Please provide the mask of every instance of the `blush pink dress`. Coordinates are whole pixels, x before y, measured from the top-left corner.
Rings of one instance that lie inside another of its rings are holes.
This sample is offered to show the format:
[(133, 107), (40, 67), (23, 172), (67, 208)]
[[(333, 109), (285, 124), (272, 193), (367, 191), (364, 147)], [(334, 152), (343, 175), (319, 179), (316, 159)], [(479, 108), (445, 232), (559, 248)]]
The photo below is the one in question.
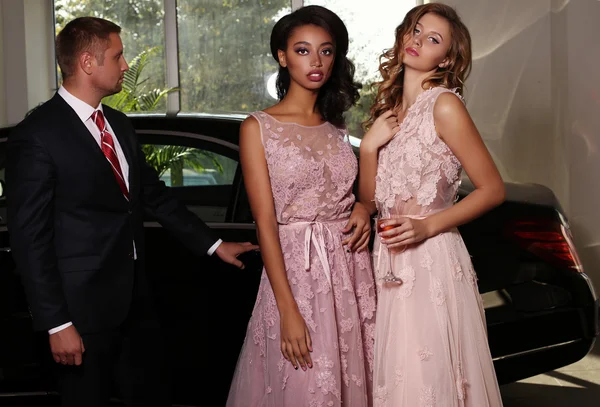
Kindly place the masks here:
[(357, 160), (343, 131), (328, 123), (312, 127), (280, 122), (264, 112), (255, 112), (254, 116), (259, 123), (268, 167), (286, 272), (293, 295), (311, 334), (313, 369), (297, 370), (282, 356), (280, 345), (280, 318), (272, 288), (264, 269), (255, 305), (230, 389), (227, 407), (323, 407), (342, 406), (365, 407), (372, 405), (372, 368), (374, 341), (376, 297), (369, 251), (347, 252), (341, 241), (345, 238), (341, 231), (346, 224), (355, 200), (352, 190), (357, 173)]
[[(484, 310), (469, 254), (457, 229), (452, 229), (392, 255), (392, 271), (404, 281), (400, 286), (384, 284), (383, 277), (389, 269), (388, 251), (377, 236), (373, 252), (378, 295), (374, 373), (374, 406), (382, 407), (500, 407), (502, 403), (487, 340)], [(434, 125), (433, 108), (439, 95), (450, 90), (439, 87), (424, 91), (410, 108), (397, 134), (379, 153), (375, 198), (379, 211), (389, 211), (391, 216), (406, 216), (421, 219), (452, 206), (455, 201), (461, 173), (461, 164), (449, 148), (438, 136)]]

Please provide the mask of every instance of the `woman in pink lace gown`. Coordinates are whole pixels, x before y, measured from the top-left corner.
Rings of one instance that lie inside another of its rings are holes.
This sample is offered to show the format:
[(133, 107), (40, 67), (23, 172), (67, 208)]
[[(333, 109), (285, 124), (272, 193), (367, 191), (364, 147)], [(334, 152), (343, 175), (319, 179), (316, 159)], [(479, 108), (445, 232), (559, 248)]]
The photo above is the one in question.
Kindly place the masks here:
[[(394, 407), (500, 407), (502, 402), (487, 341), (484, 311), (470, 257), (456, 227), (478, 217), (504, 200), (504, 184), (459, 95), (471, 65), (470, 39), (468, 31), (452, 8), (442, 4), (432, 3), (413, 9), (397, 29), (395, 47), (384, 54), (380, 68), (383, 77), (375, 104), (371, 111), (371, 127), (361, 143), (360, 195), (365, 205), (371, 204), (371, 211), (385, 214), (383, 224), (393, 229), (377, 234), (374, 250), (374, 264), (378, 293), (374, 371), (374, 406)], [(463, 167), (475, 186), (474, 192), (454, 205)], [(384, 281), (389, 271), (402, 280), (401, 284)]]
[(359, 166), (343, 128), (342, 114), (359, 98), (352, 81), (353, 65), (347, 60), (348, 36), (344, 23), (331, 11), (315, 5), (299, 9), (275, 24), (271, 38), (272, 55), (281, 64), (277, 86), (281, 102), (263, 112), (255, 112), (242, 124), (240, 136), (240, 153), (243, 172), (265, 265), (255, 306), (231, 386), (227, 406), (252, 407), (265, 406), (280, 407), (341, 406), (366, 407), (372, 405), (372, 368), (374, 337), (375, 289), (370, 258), (367, 248), (370, 232), (369, 214), (360, 203), (356, 203), (352, 191)]

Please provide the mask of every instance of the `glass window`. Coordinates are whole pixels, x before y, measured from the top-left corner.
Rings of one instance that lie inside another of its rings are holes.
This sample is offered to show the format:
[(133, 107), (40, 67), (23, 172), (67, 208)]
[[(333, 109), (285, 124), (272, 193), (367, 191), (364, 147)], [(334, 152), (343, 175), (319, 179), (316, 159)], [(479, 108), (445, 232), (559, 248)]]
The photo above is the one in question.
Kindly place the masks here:
[[(277, 64), (273, 60), (269, 48), (270, 34), (275, 21), (291, 11), (291, 0), (236, 0), (226, 1), (204, 0), (177, 0), (178, 59), (180, 78), (179, 95), (182, 112), (224, 113), (247, 112), (262, 109), (277, 102), (273, 90)], [(356, 64), (356, 80), (363, 84), (359, 105), (347, 112), (347, 123), (352, 137), (363, 137), (361, 123), (366, 119), (374, 97), (369, 85), (378, 79), (378, 57), (383, 50), (393, 45), (395, 28), (401, 21), (406, 12), (416, 4), (417, 0), (371, 0), (369, 7), (349, 6), (348, 0), (304, 0), (304, 5), (316, 4), (330, 8), (344, 20), (350, 33), (350, 57)], [(138, 94), (165, 88), (164, 21), (164, 0), (55, 0), (56, 32), (74, 17), (89, 15), (106, 18), (122, 26), (122, 37), (128, 62), (145, 50), (158, 47), (150, 56), (141, 78)], [(151, 109), (165, 111), (165, 98)]]
[[(206, 222), (226, 222), (228, 210), (232, 202), (234, 187), (234, 181), (238, 167), (238, 161), (234, 159), (203, 148), (197, 148), (184, 145), (166, 144), (154, 144), (146, 143), (142, 145), (142, 149), (149, 164), (157, 170), (160, 179), (172, 188), (172, 193), (193, 212)], [(175, 142), (188, 144), (191, 140), (181, 139)]]
[[(141, 98), (142, 95), (151, 94), (154, 89), (165, 89), (165, 81), (164, 31), (164, 11), (163, 0), (115, 0), (111, 1), (99, 0), (55, 0), (56, 34), (69, 22), (76, 17), (89, 16), (104, 18), (118, 24), (122, 29), (121, 36), (124, 47), (124, 53), (126, 60), (130, 62), (144, 51), (153, 49), (148, 58), (145, 66), (135, 88), (134, 94), (139, 96), (139, 100), (149, 100)], [(157, 104), (150, 103), (151, 108), (141, 110), (166, 111), (166, 102), (163, 97)], [(120, 107), (121, 111), (131, 111), (131, 107)]]
[(267, 83), (277, 70), (277, 66), (271, 55), (269, 44), (272, 27), (280, 17), (291, 11), (291, 0), (262, 0), (230, 1), (200, 0), (178, 0), (179, 62), (180, 66), (181, 110), (187, 112), (248, 112), (266, 108), (277, 101), (267, 93)]
[(190, 147), (174, 145), (162, 145), (146, 144), (141, 147), (148, 163), (156, 169), (160, 178), (166, 185), (176, 187), (214, 185), (232, 185), (238, 165), (237, 161), (225, 156), (206, 150)]
[(368, 85), (380, 79), (378, 71), (379, 57), (383, 50), (393, 47), (395, 38), (395, 29), (402, 21), (406, 13), (417, 4), (416, 0), (368, 0), (368, 6), (354, 5), (350, 8), (348, 0), (304, 0), (304, 5), (319, 5), (327, 8), (339, 15), (346, 25), (350, 36), (349, 56), (356, 66), (355, 80), (364, 86), (360, 91), (361, 97), (357, 105), (346, 114), (347, 125), (351, 136), (361, 138), (363, 134), (361, 123), (368, 119), (370, 108), (375, 96)]

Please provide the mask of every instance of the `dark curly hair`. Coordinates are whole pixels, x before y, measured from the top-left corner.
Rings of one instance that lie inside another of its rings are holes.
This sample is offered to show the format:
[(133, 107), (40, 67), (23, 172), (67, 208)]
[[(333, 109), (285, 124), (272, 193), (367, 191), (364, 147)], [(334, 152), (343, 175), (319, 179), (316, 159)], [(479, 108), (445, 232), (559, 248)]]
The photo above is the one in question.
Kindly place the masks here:
[[(323, 119), (339, 127), (344, 125), (343, 113), (355, 104), (359, 98), (359, 85), (355, 84), (353, 79), (355, 69), (354, 65), (347, 57), (349, 41), (347, 28), (341, 19), (333, 12), (326, 8), (319, 6), (302, 7), (280, 19), (273, 28), (270, 40), (271, 51), (274, 59), (279, 63), (278, 50), (286, 51), (287, 43), (294, 30), (305, 25), (312, 25), (320, 27), (327, 31), (331, 36), (335, 45), (335, 59), (330, 78), (319, 91), (316, 104)], [(290, 85), (290, 75), (288, 69), (280, 65), (276, 84), (278, 96), (281, 101), (286, 95)]]

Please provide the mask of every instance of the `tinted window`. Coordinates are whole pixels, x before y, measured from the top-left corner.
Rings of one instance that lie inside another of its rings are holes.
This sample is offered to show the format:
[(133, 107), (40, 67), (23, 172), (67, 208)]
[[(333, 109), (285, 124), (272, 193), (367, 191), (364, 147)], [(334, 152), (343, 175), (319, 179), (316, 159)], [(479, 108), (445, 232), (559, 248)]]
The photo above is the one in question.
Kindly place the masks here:
[(223, 152), (223, 146), (197, 139), (171, 135), (167, 136), (151, 136), (152, 141), (144, 139), (142, 148), (148, 163), (157, 170), (160, 179), (168, 186), (172, 187), (172, 193), (193, 212), (206, 222), (226, 222), (229, 208), (232, 203), (235, 179), (238, 168), (237, 151), (227, 149)]
[(168, 186), (176, 187), (214, 185), (232, 185), (237, 168), (237, 161), (205, 149), (176, 145), (167, 145), (145, 144), (142, 148), (149, 163), (158, 171), (160, 179)]

